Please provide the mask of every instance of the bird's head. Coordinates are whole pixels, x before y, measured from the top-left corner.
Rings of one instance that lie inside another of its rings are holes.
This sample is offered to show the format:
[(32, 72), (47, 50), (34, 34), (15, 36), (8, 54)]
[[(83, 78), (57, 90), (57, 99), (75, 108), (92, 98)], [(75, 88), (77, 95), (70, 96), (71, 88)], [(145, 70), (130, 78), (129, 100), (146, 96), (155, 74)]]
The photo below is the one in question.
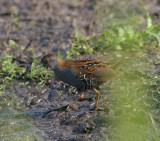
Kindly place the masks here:
[(48, 54), (46, 55), (42, 58), (40, 63), (42, 63), (40, 64), (47, 68), (51, 68), (54, 69), (54, 68), (59, 66), (59, 62), (60, 60), (56, 55), (52, 54)]

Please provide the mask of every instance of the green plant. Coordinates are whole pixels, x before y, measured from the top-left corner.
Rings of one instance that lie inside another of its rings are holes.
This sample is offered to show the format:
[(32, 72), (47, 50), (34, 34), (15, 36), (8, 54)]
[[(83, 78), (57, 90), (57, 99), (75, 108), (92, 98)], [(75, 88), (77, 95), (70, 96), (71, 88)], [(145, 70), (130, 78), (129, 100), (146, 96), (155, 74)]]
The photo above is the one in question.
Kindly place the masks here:
[(72, 47), (67, 52), (67, 58), (72, 58), (70, 57), (75, 56), (80, 55), (85, 53), (89, 54), (98, 53), (104, 54), (109, 51), (138, 51), (139, 49), (143, 49), (148, 44), (153, 44), (156, 40), (158, 44), (159, 47), (160, 45), (160, 29), (157, 24), (153, 24), (150, 16), (143, 3), (142, 5), (146, 11), (147, 19), (147, 27), (142, 30), (132, 25), (118, 24), (111, 25), (107, 25), (103, 32), (99, 35), (89, 36), (86, 37), (79, 32), (75, 30), (74, 38), (74, 42), (72, 43)]
[(74, 41), (71, 47), (67, 52), (67, 59), (69, 59), (73, 56), (75, 56), (85, 53), (89, 54), (93, 54), (94, 52), (94, 46), (92, 46), (91, 36), (89, 36), (85, 37), (82, 33), (80, 33), (77, 29), (74, 34)]
[[(31, 60), (32, 58), (32, 63), (31, 63), (29, 68), (27, 68), (27, 65), (21, 64), (14, 60), (12, 55), (5, 54), (3, 55), (1, 60), (0, 61), (0, 79), (1, 81), (0, 85), (0, 89), (4, 89), (6, 84), (8, 85), (12, 85), (12, 81), (17, 79), (30, 80), (37, 81), (38, 83), (38, 85), (40, 85), (46, 80), (53, 76), (53, 73), (49, 71), (44, 68), (36, 68), (38, 61), (35, 57), (34, 51), (32, 49), (32, 53)], [(23, 49), (23, 47), (18, 48), (18, 47), (15, 41), (11, 40), (9, 40), (9, 43), (13, 49), (15, 49), (22, 53)], [(25, 84), (25, 85), (29, 83), (30, 82), (24, 82), (20, 84), (22, 85)]]

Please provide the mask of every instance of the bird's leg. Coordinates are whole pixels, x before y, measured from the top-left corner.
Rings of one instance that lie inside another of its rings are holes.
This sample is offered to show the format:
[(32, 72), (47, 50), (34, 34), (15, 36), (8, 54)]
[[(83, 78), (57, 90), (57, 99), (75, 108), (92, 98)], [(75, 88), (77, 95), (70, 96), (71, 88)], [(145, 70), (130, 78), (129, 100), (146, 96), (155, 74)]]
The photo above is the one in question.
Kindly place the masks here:
[(66, 109), (67, 110), (71, 107), (75, 110), (77, 110), (77, 108), (76, 108), (72, 105), (79, 101), (83, 99), (84, 97), (84, 91), (82, 91), (81, 94), (81, 96), (76, 100), (69, 104)]
[(97, 89), (93, 88), (93, 89), (97, 96), (96, 99), (96, 103), (95, 104), (96, 110), (105, 110), (103, 109), (98, 107), (98, 103), (100, 95), (100, 94)]

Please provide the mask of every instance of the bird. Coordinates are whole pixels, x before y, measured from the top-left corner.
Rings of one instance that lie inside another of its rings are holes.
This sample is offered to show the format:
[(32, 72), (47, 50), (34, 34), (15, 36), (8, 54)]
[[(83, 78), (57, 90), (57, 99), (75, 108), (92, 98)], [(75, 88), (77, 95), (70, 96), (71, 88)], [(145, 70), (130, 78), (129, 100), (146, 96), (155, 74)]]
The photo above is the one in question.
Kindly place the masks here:
[(73, 105), (84, 98), (84, 91), (88, 89), (92, 89), (96, 94), (96, 99), (95, 106), (96, 110), (101, 110), (103, 109), (99, 107), (98, 102), (100, 97), (99, 88), (100, 85), (109, 80), (113, 79), (114, 76), (116, 76), (116, 72), (115, 70), (121, 65), (123, 61), (119, 61), (118, 63), (112, 63), (112, 62), (95, 59), (91, 59), (71, 60), (63, 60), (54, 54), (48, 54), (44, 56), (43, 56), (40, 62), (40, 63), (43, 67), (50, 68), (54, 71), (54, 74), (56, 79), (68, 84), (78, 89), (81, 93), (80, 97), (72, 102), (68, 104), (67, 108), (65, 109), (69, 109), (71, 107), (76, 110), (78, 109), (73, 106)]

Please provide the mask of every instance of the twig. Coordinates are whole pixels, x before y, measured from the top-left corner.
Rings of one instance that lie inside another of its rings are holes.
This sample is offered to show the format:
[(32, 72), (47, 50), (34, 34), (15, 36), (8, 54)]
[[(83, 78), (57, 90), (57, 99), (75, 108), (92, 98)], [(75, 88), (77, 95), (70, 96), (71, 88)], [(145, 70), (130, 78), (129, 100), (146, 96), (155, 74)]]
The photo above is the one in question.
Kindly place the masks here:
[(34, 39), (30, 39), (29, 43), (26, 45), (24, 51), (26, 51), (31, 44), (33, 40)]
[(42, 117), (43, 118), (47, 116), (47, 115), (53, 111), (62, 111), (66, 110), (69, 105), (69, 104), (65, 106), (59, 108), (53, 109), (46, 111)]

